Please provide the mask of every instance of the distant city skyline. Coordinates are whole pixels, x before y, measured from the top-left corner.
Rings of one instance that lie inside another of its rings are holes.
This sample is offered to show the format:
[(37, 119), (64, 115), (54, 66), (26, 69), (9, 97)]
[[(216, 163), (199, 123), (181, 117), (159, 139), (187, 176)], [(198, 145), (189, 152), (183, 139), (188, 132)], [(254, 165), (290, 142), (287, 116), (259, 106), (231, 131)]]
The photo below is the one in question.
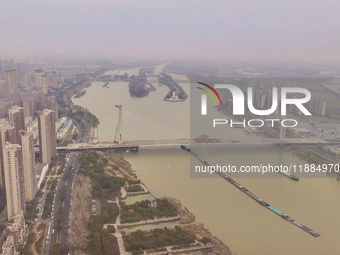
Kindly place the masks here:
[(68, 57), (103, 58), (141, 60), (189, 60), (252, 61), (330, 63), (338, 63), (340, 30), (339, 32), (340, 18), (338, 12), (340, 5), (339, 1), (325, 1), (319, 2), (303, 0), (298, 2), (290, 0), (280, 2), (267, 0), (263, 1), (192, 1), (167, 0), (163, 1), (150, 0), (140, 1), (112, 1), (104, 0), (94, 1), (88, 0), (82, 1), (78, 0), (62, 1), (53, 0), (43, 1), (4, 0), (0, 4), (0, 58), (34, 57)]

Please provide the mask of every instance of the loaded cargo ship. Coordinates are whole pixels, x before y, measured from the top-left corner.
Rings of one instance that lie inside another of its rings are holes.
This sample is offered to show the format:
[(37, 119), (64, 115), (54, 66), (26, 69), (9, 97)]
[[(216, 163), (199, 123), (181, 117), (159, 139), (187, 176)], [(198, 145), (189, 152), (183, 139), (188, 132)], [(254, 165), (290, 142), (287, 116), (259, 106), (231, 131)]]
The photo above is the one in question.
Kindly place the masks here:
[[(261, 199), (251, 192), (246, 188), (235, 181), (231, 178), (226, 176), (224, 173), (216, 172), (214, 172), (224, 179), (236, 187), (261, 205), (279, 216), (289, 222), (303, 230), (313, 236), (317, 237), (321, 235), (317, 232), (294, 220), (293, 218), (277, 209)], [(185, 146), (181, 144), (181, 149), (188, 151), (190, 153), (206, 166), (212, 166), (209, 163), (194, 152)]]

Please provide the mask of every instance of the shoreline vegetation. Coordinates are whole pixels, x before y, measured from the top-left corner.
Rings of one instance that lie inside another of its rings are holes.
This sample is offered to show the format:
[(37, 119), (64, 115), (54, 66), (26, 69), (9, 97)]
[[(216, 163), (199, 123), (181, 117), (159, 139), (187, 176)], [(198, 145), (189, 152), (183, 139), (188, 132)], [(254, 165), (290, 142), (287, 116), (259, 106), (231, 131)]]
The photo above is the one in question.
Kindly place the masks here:
[[(136, 185), (146, 186), (137, 178), (136, 174), (132, 169), (131, 164), (122, 157), (116, 154), (91, 151), (84, 151), (81, 160), (81, 164), (75, 184), (71, 210), (77, 217), (71, 217), (71, 237), (70, 244), (72, 250), (92, 254), (110, 254), (109, 250), (120, 248), (124, 239), (124, 248), (133, 254), (141, 254), (145, 252), (161, 252), (165, 254), (167, 249), (176, 252), (203, 249), (214, 254), (225, 255), (231, 255), (230, 249), (201, 224), (197, 222), (194, 215), (176, 199), (168, 197), (156, 198), (152, 201), (144, 200), (127, 205), (125, 201), (127, 189)], [(172, 221), (174, 217), (179, 220), (179, 224), (174, 228), (169, 228), (160, 229), (156, 227), (149, 231), (138, 230), (126, 235), (124, 231), (124, 223), (128, 225), (142, 225), (155, 221)], [(91, 214), (91, 205), (96, 207)], [(115, 230), (111, 227), (113, 225)]]
[(129, 88), (130, 96), (133, 97), (145, 97), (149, 95), (149, 93), (156, 90), (154, 86), (150, 83), (147, 80), (147, 76), (143, 73), (141, 73), (137, 76), (133, 75), (130, 77), (130, 81), (128, 86)]

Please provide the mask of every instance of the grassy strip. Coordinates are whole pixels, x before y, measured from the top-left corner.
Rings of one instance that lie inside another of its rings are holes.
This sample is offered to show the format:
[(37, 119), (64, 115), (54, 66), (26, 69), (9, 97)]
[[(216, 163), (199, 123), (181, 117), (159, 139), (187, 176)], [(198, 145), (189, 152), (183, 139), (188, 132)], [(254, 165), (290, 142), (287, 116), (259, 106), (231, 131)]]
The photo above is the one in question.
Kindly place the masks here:
[(46, 197), (42, 219), (44, 220), (48, 219), (51, 213), (52, 209), (52, 205), (54, 197), (54, 192), (49, 192)]

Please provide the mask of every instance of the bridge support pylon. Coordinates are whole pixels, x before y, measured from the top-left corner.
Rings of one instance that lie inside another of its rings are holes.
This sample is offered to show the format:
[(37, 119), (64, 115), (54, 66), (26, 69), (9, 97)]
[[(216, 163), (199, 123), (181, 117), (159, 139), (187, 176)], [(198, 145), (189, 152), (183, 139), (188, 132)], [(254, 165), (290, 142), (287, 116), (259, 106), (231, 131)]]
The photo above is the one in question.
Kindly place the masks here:
[(92, 143), (96, 143), (99, 142), (98, 130), (98, 126), (96, 126), (92, 128)]
[(123, 144), (122, 135), (122, 105), (115, 105), (119, 110), (118, 124), (117, 125), (115, 135), (114, 142), (119, 144)]

